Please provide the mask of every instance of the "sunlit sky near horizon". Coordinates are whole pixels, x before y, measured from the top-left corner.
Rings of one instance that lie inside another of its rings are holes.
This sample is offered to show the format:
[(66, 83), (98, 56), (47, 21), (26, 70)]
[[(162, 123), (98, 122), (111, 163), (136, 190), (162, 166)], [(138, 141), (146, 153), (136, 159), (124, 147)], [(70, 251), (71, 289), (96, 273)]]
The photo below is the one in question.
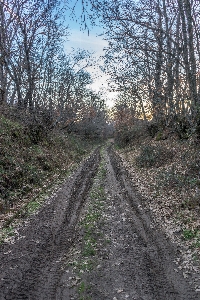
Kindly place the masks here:
[(104, 90), (107, 90), (106, 95), (107, 100), (106, 103), (108, 107), (112, 107), (114, 104), (114, 99), (116, 96), (116, 92), (108, 92), (108, 85), (106, 80), (110, 77), (105, 74), (100, 70), (99, 65), (102, 65), (103, 61), (100, 57), (105, 54), (103, 50), (108, 44), (108, 43), (103, 36), (98, 36), (103, 33), (103, 29), (99, 26), (92, 27), (88, 20), (89, 32), (88, 36), (88, 30), (82, 31), (80, 29), (80, 24), (78, 19), (81, 15), (81, 11), (82, 9), (80, 4), (76, 9), (77, 22), (71, 18), (66, 14), (66, 22), (69, 26), (69, 35), (67, 40), (64, 45), (66, 53), (72, 52), (72, 49), (82, 49), (87, 50), (91, 52), (94, 52), (93, 56), (97, 62), (97, 65), (92, 66), (87, 68), (87, 71), (92, 75), (93, 83), (89, 87), (96, 92)]

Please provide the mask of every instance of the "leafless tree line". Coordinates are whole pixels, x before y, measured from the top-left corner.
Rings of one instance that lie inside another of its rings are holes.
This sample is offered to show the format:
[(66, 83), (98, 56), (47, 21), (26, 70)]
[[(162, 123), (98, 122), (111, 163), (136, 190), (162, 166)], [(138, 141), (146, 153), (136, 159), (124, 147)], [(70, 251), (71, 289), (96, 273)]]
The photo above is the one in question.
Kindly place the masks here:
[[(54, 126), (59, 123), (65, 128), (71, 125), (76, 119), (76, 123), (89, 118), (85, 118), (85, 113), (92, 104), (96, 112), (95, 116), (103, 111), (102, 105), (104, 106), (97, 95), (88, 89), (87, 85), (92, 82), (90, 74), (86, 71), (86, 67), (90, 66), (92, 61), (90, 53), (84, 50), (79, 49), (70, 54), (65, 54), (63, 43), (69, 33), (68, 28), (64, 19), (66, 10), (71, 8), (67, 7), (68, 1), (48, 0), (0, 0), (0, 105), (5, 104), (15, 108), (19, 115), (23, 112), (34, 115), (46, 111), (46, 116), (50, 126)], [(92, 103), (94, 98), (101, 103), (101, 108), (96, 104)]]
[(105, 67), (112, 77), (112, 82), (113, 88), (121, 92), (121, 98), (124, 98), (124, 102), (128, 101), (144, 119), (148, 118), (150, 114), (154, 121), (165, 126), (173, 125), (176, 120), (184, 120), (192, 129), (200, 123), (200, 42), (200, 4), (199, 0), (140, 0), (136, 1), (132, 0), (94, 1), (90, 1), (94, 11), (102, 18), (109, 44), (106, 53)]

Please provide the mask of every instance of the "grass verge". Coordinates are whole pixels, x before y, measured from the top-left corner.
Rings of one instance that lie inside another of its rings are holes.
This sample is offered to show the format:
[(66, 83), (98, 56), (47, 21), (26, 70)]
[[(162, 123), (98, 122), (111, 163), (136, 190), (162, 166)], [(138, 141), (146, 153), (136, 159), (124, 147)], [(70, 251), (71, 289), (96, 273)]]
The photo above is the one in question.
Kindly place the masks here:
[[(98, 172), (96, 176), (89, 196), (89, 200), (86, 206), (83, 214), (78, 225), (78, 231), (81, 232), (81, 240), (78, 246), (80, 249), (78, 252), (78, 257), (69, 263), (73, 270), (79, 280), (77, 283), (77, 291), (79, 300), (87, 300), (91, 299), (89, 293), (90, 295), (90, 286), (87, 281), (87, 273), (92, 271), (93, 269), (97, 267), (97, 261), (99, 244), (98, 241), (103, 238), (103, 234), (100, 228), (102, 227), (104, 220), (103, 213), (105, 197), (104, 183), (106, 175), (105, 163), (102, 158), (99, 168)], [(105, 243), (109, 242), (105, 239)]]
[(44, 135), (36, 144), (35, 140), (31, 139), (30, 132), (27, 132), (26, 127), (20, 123), (1, 116), (0, 119), (0, 230), (1, 242), (5, 237), (6, 228), (17, 222), (23, 217), (28, 216), (38, 210), (46, 198), (52, 194), (57, 189), (59, 184), (63, 182), (82, 159), (89, 154), (94, 146), (91, 142), (82, 140), (76, 136), (69, 135), (54, 131)]

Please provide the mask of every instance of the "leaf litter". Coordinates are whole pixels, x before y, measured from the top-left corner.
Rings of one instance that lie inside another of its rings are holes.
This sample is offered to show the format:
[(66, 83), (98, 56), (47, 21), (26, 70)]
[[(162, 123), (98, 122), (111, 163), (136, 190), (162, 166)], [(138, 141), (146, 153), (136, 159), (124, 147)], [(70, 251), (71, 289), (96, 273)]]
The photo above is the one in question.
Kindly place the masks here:
[[(185, 199), (195, 199), (197, 194), (195, 187), (191, 185), (178, 187), (169, 185), (167, 189), (163, 186), (163, 182), (160, 181), (160, 174), (166, 174), (173, 166), (175, 175), (181, 173), (183, 177), (188, 171), (187, 164), (183, 163), (182, 157), (184, 153), (189, 152), (188, 147), (191, 153), (196, 151), (198, 151), (186, 143), (181, 143), (175, 140), (169, 141), (151, 141), (152, 145), (156, 146), (161, 144), (168, 149), (172, 149), (175, 154), (172, 162), (163, 167), (139, 168), (136, 164), (136, 159), (140, 154), (141, 144), (136, 145), (126, 149), (117, 151), (123, 165), (127, 170), (135, 188), (143, 196), (143, 206), (153, 211), (154, 221), (165, 233), (170, 240), (178, 245), (180, 257), (176, 259), (175, 263), (178, 265), (178, 269), (182, 271), (184, 278), (192, 277), (191, 285), (195, 286), (195, 291), (200, 292), (200, 243), (195, 245), (195, 239), (189, 239), (187, 240), (183, 238), (183, 232), (185, 229), (190, 231), (200, 229), (200, 197), (192, 208), (187, 206), (190, 201)], [(148, 142), (144, 141), (142, 145)]]

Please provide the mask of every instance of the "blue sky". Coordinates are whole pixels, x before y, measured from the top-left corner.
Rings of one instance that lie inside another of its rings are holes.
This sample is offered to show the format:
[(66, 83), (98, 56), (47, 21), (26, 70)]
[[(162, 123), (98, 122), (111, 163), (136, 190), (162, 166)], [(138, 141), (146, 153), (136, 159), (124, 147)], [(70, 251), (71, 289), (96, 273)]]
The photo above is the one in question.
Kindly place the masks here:
[[(87, 30), (83, 31), (80, 30), (80, 22), (79, 24), (81, 13), (81, 2), (80, 5), (76, 7), (76, 11), (77, 23), (75, 19), (73, 20), (66, 14), (66, 22), (69, 26), (69, 31), (70, 35), (68, 37), (68, 41), (64, 44), (66, 53), (70, 53), (73, 47), (75, 49), (81, 48), (79, 49), (84, 49), (95, 53), (93, 55), (97, 62), (100, 66), (103, 62), (100, 58), (104, 53), (103, 49), (108, 45), (107, 41), (103, 39), (103, 36), (98, 36), (103, 33), (103, 29), (99, 26), (92, 27), (86, 18), (87, 25), (89, 26), (89, 37)], [(97, 92), (103, 88), (104, 90), (108, 90), (108, 86), (106, 80), (109, 76), (101, 72), (97, 66), (92, 67), (88, 67), (87, 70), (92, 74), (93, 83), (90, 87)], [(112, 92), (107, 92), (107, 105), (111, 107), (114, 104), (113, 99), (117, 94)]]

